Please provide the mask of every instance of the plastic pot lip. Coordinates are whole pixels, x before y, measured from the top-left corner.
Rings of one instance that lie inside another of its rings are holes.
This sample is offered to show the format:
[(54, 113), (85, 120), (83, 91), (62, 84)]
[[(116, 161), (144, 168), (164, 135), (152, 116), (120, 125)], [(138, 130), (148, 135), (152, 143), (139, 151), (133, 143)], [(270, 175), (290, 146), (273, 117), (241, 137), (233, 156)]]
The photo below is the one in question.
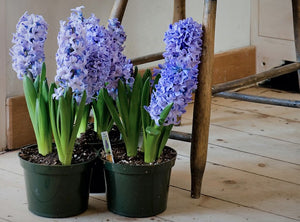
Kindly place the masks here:
[(102, 162), (103, 160), (105, 170), (123, 174), (150, 174), (163, 170), (167, 170), (171, 168), (175, 165), (175, 161), (177, 156), (177, 153), (173, 148), (169, 147), (167, 147), (173, 150), (176, 154), (173, 158), (167, 161), (166, 162), (149, 165), (133, 165), (122, 163), (114, 163), (110, 162), (105, 159), (101, 158)]
[[(68, 165), (46, 165), (35, 163), (25, 160), (21, 157), (20, 158), (20, 153), (19, 151), (18, 155), (20, 162), (21, 165), (24, 169), (38, 173), (45, 174), (56, 174), (67, 175), (79, 172), (83, 172), (84, 171), (88, 168), (92, 167), (94, 161), (98, 158), (97, 155), (92, 159), (88, 161), (80, 163)], [(32, 144), (30, 145), (24, 147), (24, 148), (37, 146), (37, 144)]]

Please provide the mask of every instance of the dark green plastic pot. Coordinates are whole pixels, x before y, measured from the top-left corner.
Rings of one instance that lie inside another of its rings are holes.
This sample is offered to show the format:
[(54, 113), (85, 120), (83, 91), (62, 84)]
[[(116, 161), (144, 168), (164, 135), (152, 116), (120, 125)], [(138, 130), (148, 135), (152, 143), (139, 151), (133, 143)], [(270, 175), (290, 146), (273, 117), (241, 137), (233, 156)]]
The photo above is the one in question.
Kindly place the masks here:
[(105, 187), (104, 170), (103, 161), (99, 158), (97, 158), (94, 163), (92, 173), (90, 188), (90, 193), (105, 193)]
[(123, 216), (132, 217), (148, 217), (153, 216), (165, 211), (167, 204), (169, 186), (171, 170), (175, 163), (176, 156), (171, 160), (161, 164), (153, 165), (135, 166), (123, 164), (117, 164), (105, 161), (104, 161), (106, 185), (107, 206), (110, 211)]
[(74, 216), (84, 212), (88, 207), (89, 190), (90, 184), (91, 170), (94, 160), (83, 163), (70, 165), (71, 166), (49, 166), (32, 163), (23, 159), (20, 157), (20, 163), (24, 170), (24, 174), (28, 204), (29, 210), (33, 213), (40, 216), (52, 218), (58, 218)]

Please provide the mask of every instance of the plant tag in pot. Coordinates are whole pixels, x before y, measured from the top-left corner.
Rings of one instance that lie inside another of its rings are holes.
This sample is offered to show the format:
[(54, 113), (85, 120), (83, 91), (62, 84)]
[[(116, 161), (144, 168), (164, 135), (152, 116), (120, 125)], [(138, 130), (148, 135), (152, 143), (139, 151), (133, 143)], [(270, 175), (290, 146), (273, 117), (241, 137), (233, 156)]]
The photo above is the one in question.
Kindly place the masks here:
[(107, 131), (103, 131), (105, 132), (101, 132), (101, 135), (103, 143), (105, 154), (107, 160), (114, 163), (113, 155), (111, 146), (108, 133)]

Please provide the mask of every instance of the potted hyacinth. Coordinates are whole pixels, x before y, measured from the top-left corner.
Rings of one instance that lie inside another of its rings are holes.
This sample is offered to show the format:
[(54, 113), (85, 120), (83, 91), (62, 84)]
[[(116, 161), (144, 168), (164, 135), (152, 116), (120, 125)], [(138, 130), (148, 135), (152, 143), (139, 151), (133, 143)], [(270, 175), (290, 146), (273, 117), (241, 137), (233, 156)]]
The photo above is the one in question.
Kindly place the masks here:
[[(107, 186), (107, 202), (109, 210), (118, 214), (133, 217), (147, 217), (161, 213), (166, 209), (171, 168), (175, 163), (176, 151), (166, 145), (171, 130), (174, 124), (178, 124), (178, 118), (185, 112), (185, 108), (191, 100), (193, 90), (197, 89), (197, 78), (202, 46), (202, 26), (195, 22), (191, 17), (171, 25), (165, 36), (166, 50), (164, 54), (165, 63), (154, 71), (154, 78), (149, 70), (142, 76), (136, 71), (133, 85), (129, 86), (121, 80), (118, 85), (118, 95), (113, 99), (105, 89), (104, 92), (104, 99), (111, 114), (124, 140), (125, 147), (118, 147), (112, 150), (113, 161), (104, 157), (106, 182)], [(143, 133), (142, 146), (137, 147), (141, 129)]]
[[(20, 19), (16, 27), (16, 32), (13, 36), (13, 46), (10, 51), (13, 63), (13, 69), (17, 72), (18, 78), (23, 81), (25, 98), (37, 141), (37, 145), (25, 147), (19, 153), (21, 164), (24, 169), (24, 174), (26, 185), (29, 210), (38, 215), (48, 217), (66, 217), (76, 215), (86, 210), (88, 205), (91, 170), (96, 157), (95, 151), (91, 149), (84, 149), (75, 143), (80, 127), (86, 115), (87, 106), (97, 103), (97, 96), (102, 87), (106, 87), (109, 92), (113, 93), (113, 87), (107, 87), (109, 72), (99, 74), (96, 69), (101, 70), (101, 66), (96, 54), (99, 49), (95, 43), (97, 38), (102, 36), (94, 31), (99, 27), (99, 20), (93, 15), (87, 19), (82, 16), (81, 7), (73, 9), (68, 21), (61, 21), (58, 37), (58, 50), (56, 56), (57, 68), (56, 83), (52, 83), (48, 88), (45, 63), (44, 44), (46, 39), (48, 26), (43, 17), (39, 15), (25, 13)], [(103, 127), (108, 130), (111, 126), (111, 120)], [(102, 118), (110, 118), (110, 114), (107, 112)], [(111, 62), (110, 67), (114, 67), (115, 62)], [(126, 67), (131, 68), (126, 59), (127, 63)], [(94, 112), (101, 111), (94, 108)], [(55, 143), (52, 143), (52, 135)], [(101, 118), (96, 120), (100, 122)]]
[[(122, 79), (128, 83), (132, 81), (131, 72), (132, 74), (132, 65), (128, 59), (123, 55), (122, 51), (124, 50), (123, 46), (126, 36), (120, 23), (117, 19), (109, 19), (107, 29), (99, 24), (100, 20), (93, 15), (86, 19), (82, 14), (81, 7), (77, 8), (81, 20), (86, 24), (80, 30), (85, 29), (86, 35), (86, 50), (89, 54), (85, 64), (87, 75), (83, 76), (82, 80), (78, 80), (78, 76), (71, 77), (71, 81), (78, 82), (82, 82), (81, 89), (78, 90), (76, 85), (71, 88), (75, 91), (81, 94), (82, 90), (86, 90), (88, 98), (85, 107), (84, 115), (80, 126), (79, 135), (81, 132), (81, 138), (77, 139), (82, 143), (87, 143), (87, 145), (95, 147), (98, 151), (102, 151), (102, 141), (101, 132), (109, 132), (110, 138), (112, 143), (120, 143), (120, 135), (118, 131), (112, 128), (114, 122), (103, 99), (103, 91), (105, 88), (114, 99), (119, 79)], [(105, 186), (103, 170), (103, 164), (100, 159), (96, 159), (95, 165), (93, 168), (91, 183), (90, 192), (94, 193), (105, 192)], [(56, 76), (56, 81), (63, 85), (70, 82), (65, 81), (69, 78), (64, 71), (66, 65), (61, 65), (62, 72)], [(94, 124), (94, 131), (90, 129), (86, 131), (88, 124), (89, 114), (91, 109), (93, 110)], [(93, 136), (95, 131), (98, 137), (96, 141)]]

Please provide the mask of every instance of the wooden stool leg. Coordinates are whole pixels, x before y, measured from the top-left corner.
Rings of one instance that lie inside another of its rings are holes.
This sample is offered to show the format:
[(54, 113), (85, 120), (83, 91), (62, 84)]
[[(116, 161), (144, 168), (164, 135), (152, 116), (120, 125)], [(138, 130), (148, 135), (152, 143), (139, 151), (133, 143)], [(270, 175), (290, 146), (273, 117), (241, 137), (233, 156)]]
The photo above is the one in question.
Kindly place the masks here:
[(128, 0), (115, 0), (110, 16), (111, 20), (113, 18), (119, 18), (117, 19), (121, 22), (123, 18), (124, 13), (128, 2)]
[(174, 0), (174, 4), (173, 19), (173, 23), (174, 23), (180, 20), (185, 19), (186, 15), (185, 14), (185, 0)]
[[(173, 18), (173, 23), (178, 22), (180, 20), (181, 20), (185, 19), (186, 15), (185, 14), (185, 0), (174, 0)], [(178, 116), (177, 119), (177, 121), (181, 121), (181, 116)], [(180, 124), (176, 124), (176, 126), (180, 126), (182, 124), (178, 123)]]
[(193, 116), (193, 121), (192, 138), (190, 159), (191, 177), (191, 198), (199, 198), (201, 193), (201, 185), (206, 163), (208, 143), (209, 130), (211, 106), (211, 92), (213, 68), (214, 54), (215, 19), (216, 13), (217, 0), (205, 0), (203, 18), (203, 30), (204, 32), (203, 41), (202, 62), (199, 67), (198, 83), (198, 87), (195, 93), (195, 98)]
[[(292, 0), (293, 16), (294, 34), (295, 42), (296, 58), (297, 62), (300, 62), (300, 1), (298, 0)], [(298, 76), (299, 90), (300, 88), (300, 70), (298, 70)]]

